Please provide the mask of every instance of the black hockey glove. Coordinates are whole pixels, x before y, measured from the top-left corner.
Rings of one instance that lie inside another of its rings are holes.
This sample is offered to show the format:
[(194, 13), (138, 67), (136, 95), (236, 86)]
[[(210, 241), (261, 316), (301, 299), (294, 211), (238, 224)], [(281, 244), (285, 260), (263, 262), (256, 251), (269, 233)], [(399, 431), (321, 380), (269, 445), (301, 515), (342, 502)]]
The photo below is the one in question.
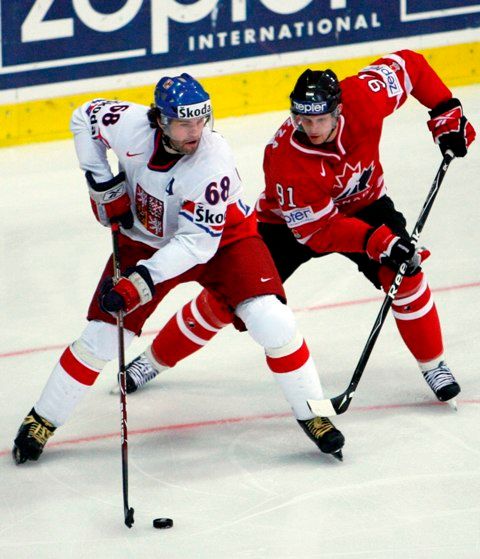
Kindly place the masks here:
[(432, 118), (427, 123), (428, 127), (432, 134), (435, 143), (439, 144), (443, 156), (447, 150), (451, 150), (456, 157), (464, 157), (467, 153), (469, 145), (474, 141), (476, 134), (474, 129), (463, 114), (462, 106), (459, 100), (455, 98), (450, 99), (441, 103), (428, 112)]
[(371, 259), (386, 265), (396, 270), (404, 262), (408, 262), (408, 272), (411, 276), (417, 270), (421, 262), (421, 258), (417, 258), (418, 254), (416, 252), (415, 245), (408, 239), (403, 238), (395, 235), (387, 225), (382, 225), (376, 229), (373, 229), (368, 232), (365, 241), (365, 249), (367, 254)]
[(124, 229), (128, 229), (132, 228), (134, 220), (133, 214), (130, 208), (130, 199), (127, 192), (125, 180), (125, 174), (123, 171), (108, 181), (97, 183), (93, 177), (91, 172), (87, 171), (85, 175), (87, 180), (92, 208), (97, 219), (103, 226), (108, 226), (113, 222), (119, 222)]
[(121, 310), (128, 314), (140, 306), (151, 301), (155, 292), (155, 288), (150, 273), (146, 267), (141, 265), (133, 268), (129, 268), (116, 285), (114, 285), (113, 278), (109, 277), (105, 279), (101, 287), (99, 298), (100, 307), (107, 312), (117, 312)]

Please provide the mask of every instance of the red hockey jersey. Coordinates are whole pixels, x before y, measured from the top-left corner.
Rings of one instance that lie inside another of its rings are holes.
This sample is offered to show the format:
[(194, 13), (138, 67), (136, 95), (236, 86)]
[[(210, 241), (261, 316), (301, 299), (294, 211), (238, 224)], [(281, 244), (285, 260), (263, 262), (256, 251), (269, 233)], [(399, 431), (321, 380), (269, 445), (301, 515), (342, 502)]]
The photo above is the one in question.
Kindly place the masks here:
[(385, 193), (382, 167), (379, 160), (379, 147), (383, 120), (403, 104), (409, 93), (429, 109), (453, 96), (422, 55), (406, 49), (380, 58), (354, 76), (341, 80), (343, 110), (339, 118), (339, 129), (334, 141), (317, 146), (301, 139), (306, 136), (296, 132), (290, 118), (283, 124), (265, 150), (264, 158), (265, 188), (257, 203), (257, 213), (259, 221), (274, 223), (286, 223), (292, 230), (298, 241), (309, 246), (317, 252), (363, 252), (366, 233), (371, 227), (353, 216), (357, 212), (377, 199)]

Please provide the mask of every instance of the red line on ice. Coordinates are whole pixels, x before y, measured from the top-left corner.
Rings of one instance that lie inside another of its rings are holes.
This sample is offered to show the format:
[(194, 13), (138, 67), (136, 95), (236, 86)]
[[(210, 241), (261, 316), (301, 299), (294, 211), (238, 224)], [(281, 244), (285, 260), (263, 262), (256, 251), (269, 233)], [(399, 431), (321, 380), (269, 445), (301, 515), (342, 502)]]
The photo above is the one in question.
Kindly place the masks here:
[[(165, 425), (142, 429), (132, 429), (128, 431), (129, 439), (136, 436), (141, 435), (157, 433), (164, 431), (186, 430), (231, 424), (251, 422), (265, 420), (286, 418), (292, 415), (289, 411), (284, 413), (266, 414), (210, 420), (188, 423)], [(363, 406), (350, 408), (349, 413), (375, 411), (380, 411), (394, 409), (439, 406), (446, 406), (447, 404), (436, 401), (427, 402)], [(74, 438), (48, 443), (48, 448), (61, 447), (69, 445), (81, 444), (116, 438), (120, 439), (120, 435), (119, 430), (115, 432)], [(456, 400), (459, 406), (480, 404), (480, 399), (468, 399), (466, 400)], [(11, 454), (11, 449), (0, 451), (0, 457)]]
[[(330, 303), (326, 303), (305, 307), (292, 309), (296, 312), (310, 312), (334, 308), (365, 304), (382, 300), (382, 297), (370, 297), (367, 298)], [(66, 343), (36, 347), (2, 353), (0, 353), (0, 358), (4, 358), (20, 356), (29, 354), (49, 351), (63, 349), (69, 344)], [(432, 291), (436, 293), (471, 288), (475, 288), (480, 286), (480, 282), (471, 282), (473, 283), (468, 283), (442, 287), (432, 289)], [(143, 336), (147, 336), (156, 334), (158, 330), (151, 330), (143, 332)]]

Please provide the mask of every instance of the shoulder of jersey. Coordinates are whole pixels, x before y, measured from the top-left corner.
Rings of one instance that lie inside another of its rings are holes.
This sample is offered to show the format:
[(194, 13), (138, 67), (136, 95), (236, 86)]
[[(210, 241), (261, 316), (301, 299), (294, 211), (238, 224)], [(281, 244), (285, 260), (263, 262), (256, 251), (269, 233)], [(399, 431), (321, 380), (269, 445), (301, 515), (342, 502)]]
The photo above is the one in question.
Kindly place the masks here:
[(144, 119), (145, 123), (149, 124), (148, 123), (147, 113), (149, 109), (147, 106), (134, 103), (126, 102), (125, 103), (119, 102), (119, 106), (123, 104), (128, 105), (128, 109), (124, 111), (122, 116), (124, 115), (131, 119), (140, 119), (138, 118)]
[(196, 152), (200, 157), (209, 156), (219, 160), (230, 160), (233, 156), (233, 151), (226, 139), (219, 133), (206, 128), (203, 134), (201, 148)]
[(291, 146), (290, 142), (293, 131), (293, 125), (289, 117), (287, 120), (283, 122), (276, 132), (270, 143), (275, 149), (272, 150), (273, 152), (280, 153), (285, 149), (289, 150)]

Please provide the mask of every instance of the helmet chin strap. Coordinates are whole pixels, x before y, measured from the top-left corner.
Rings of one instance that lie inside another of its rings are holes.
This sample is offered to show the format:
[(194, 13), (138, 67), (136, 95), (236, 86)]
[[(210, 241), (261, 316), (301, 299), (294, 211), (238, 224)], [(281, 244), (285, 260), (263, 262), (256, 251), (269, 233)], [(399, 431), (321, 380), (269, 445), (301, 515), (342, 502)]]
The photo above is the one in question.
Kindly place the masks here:
[(337, 107), (333, 113), (334, 123), (329, 134), (325, 140), (324, 143), (327, 143), (332, 135), (336, 130), (338, 125), (338, 122), (340, 114), (340, 113)]

